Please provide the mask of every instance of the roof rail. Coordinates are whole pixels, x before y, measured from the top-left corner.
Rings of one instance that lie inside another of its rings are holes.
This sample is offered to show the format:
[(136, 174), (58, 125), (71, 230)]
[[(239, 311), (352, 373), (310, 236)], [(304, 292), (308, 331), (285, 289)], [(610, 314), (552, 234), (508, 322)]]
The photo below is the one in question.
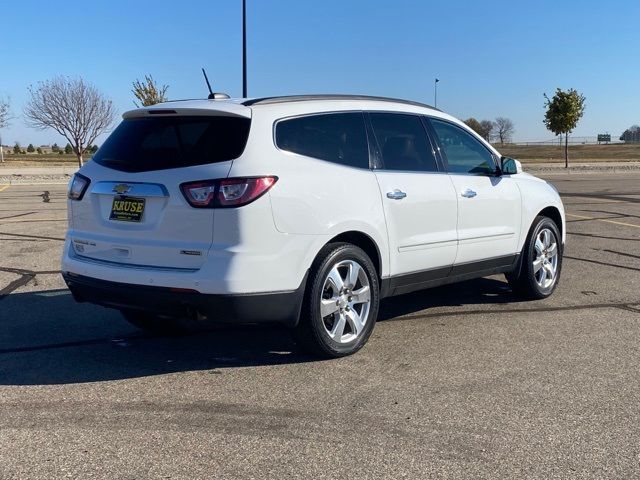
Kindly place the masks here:
[(310, 95), (300, 95), (282, 96), (266, 97), (250, 99), (241, 103), (245, 106), (262, 105), (282, 103), (321, 100), (366, 100), (388, 102), (410, 105), (441, 111), (439, 109), (429, 105), (418, 102), (406, 100), (384, 97), (361, 95), (329, 94), (312, 94)]

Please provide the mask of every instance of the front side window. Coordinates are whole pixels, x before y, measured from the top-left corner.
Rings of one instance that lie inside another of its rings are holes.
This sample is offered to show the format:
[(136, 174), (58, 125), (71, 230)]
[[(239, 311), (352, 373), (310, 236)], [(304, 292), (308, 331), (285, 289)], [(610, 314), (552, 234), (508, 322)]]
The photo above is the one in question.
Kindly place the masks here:
[(436, 160), (421, 119), (415, 115), (392, 113), (369, 113), (374, 132), (380, 148), (381, 154), (382, 168), (386, 170), (392, 170), (426, 172), (438, 172)]
[(275, 138), (276, 146), (282, 150), (347, 166), (359, 168), (369, 168), (369, 159), (368, 146), (363, 114), (359, 112), (348, 112), (346, 113), (332, 113), (312, 115), (282, 120), (276, 124)]
[(448, 170), (452, 173), (487, 174), (494, 174), (496, 169), (494, 158), (490, 151), (475, 138), (461, 128), (450, 123), (431, 118), (430, 121), (435, 131), (448, 164)]

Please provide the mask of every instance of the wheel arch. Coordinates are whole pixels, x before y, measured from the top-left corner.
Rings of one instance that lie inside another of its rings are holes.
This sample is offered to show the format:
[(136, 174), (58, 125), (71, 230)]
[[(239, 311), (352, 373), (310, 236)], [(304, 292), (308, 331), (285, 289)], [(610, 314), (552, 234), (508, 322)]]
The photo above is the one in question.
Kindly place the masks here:
[[(335, 235), (317, 247), (312, 257), (309, 257), (305, 271), (305, 275), (303, 281), (303, 285), (302, 295), (306, 295), (306, 292), (309, 287), (309, 282), (313, 280), (309, 274), (312, 265), (318, 257), (323, 248), (330, 244), (344, 242), (354, 245), (362, 249), (370, 258), (376, 270), (378, 282), (382, 285), (383, 259), (379, 246), (371, 236), (359, 230), (348, 230)], [(294, 326), (298, 324), (299, 319)]]
[(351, 243), (365, 251), (375, 266), (379, 281), (381, 279), (382, 271), (382, 258), (379, 247), (373, 239), (368, 235), (360, 231), (351, 230), (353, 231), (347, 231), (339, 234), (330, 239), (326, 244), (341, 242)]
[(559, 231), (562, 239), (564, 237), (564, 230), (563, 219), (562, 215), (560, 211), (557, 207), (553, 206), (548, 206), (539, 212), (536, 217), (539, 216), (544, 216), (549, 218), (554, 221)]

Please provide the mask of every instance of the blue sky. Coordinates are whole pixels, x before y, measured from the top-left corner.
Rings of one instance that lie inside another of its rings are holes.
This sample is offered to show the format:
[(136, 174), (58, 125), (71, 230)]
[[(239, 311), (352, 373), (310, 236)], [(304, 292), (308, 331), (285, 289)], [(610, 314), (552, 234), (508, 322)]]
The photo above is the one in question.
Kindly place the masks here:
[[(578, 89), (588, 98), (585, 116), (573, 134), (587, 137), (608, 131), (618, 137), (626, 127), (640, 122), (640, 62), (638, 58), (640, 6), (639, 2), (551, 1), (523, 2), (504, 1), (312, 0), (248, 0), (249, 96), (309, 93), (356, 93), (397, 97), (433, 103), (433, 79), (438, 76), (438, 107), (458, 117), (485, 119), (503, 115), (514, 120), (517, 140), (541, 140), (553, 137), (543, 126), (543, 91), (552, 94), (556, 87)], [(150, 72), (159, 82), (169, 84), (169, 98), (205, 97), (206, 92), (199, 68), (205, 66), (216, 90), (241, 95), (241, 0), (175, 1), (70, 1), (58, 2), (24, 0), (0, 2), (0, 96), (10, 97), (15, 118), (11, 126), (1, 132), (3, 144), (65, 142), (54, 132), (28, 129), (21, 116), (29, 84), (58, 75), (81, 76), (94, 84), (113, 100), (120, 114), (133, 107), (130, 83)]]

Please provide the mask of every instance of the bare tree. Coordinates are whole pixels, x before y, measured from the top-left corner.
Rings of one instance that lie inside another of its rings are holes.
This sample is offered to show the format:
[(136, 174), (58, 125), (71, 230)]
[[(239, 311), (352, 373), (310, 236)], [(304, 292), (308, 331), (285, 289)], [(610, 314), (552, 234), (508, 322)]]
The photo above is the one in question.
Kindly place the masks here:
[(495, 121), (495, 130), (501, 144), (508, 143), (511, 139), (514, 132), (514, 126), (513, 122), (509, 119), (504, 117), (497, 117)]
[[(10, 124), (11, 116), (9, 100), (5, 100), (0, 97), (0, 129), (5, 128)], [(2, 140), (0, 134), (0, 162), (4, 163), (4, 156), (2, 146)]]
[(482, 120), (480, 123), (481, 131), (481, 135), (485, 140), (489, 142), (491, 141), (491, 137), (495, 126), (493, 121), (488, 120)]
[(24, 110), (24, 114), (28, 125), (40, 129), (52, 128), (67, 139), (77, 157), (79, 166), (83, 165), (83, 156), (99, 135), (107, 131), (115, 121), (115, 111), (112, 101), (108, 99), (92, 85), (79, 78), (57, 77), (40, 83), (36, 87), (29, 87), (30, 98)]
[[(136, 98), (140, 101), (142, 106), (149, 106), (168, 101), (166, 94), (169, 87), (168, 85), (158, 86), (151, 75), (145, 75), (144, 82), (137, 79), (133, 82), (133, 88), (132, 92)], [(138, 103), (134, 101), (134, 104), (138, 107)]]

